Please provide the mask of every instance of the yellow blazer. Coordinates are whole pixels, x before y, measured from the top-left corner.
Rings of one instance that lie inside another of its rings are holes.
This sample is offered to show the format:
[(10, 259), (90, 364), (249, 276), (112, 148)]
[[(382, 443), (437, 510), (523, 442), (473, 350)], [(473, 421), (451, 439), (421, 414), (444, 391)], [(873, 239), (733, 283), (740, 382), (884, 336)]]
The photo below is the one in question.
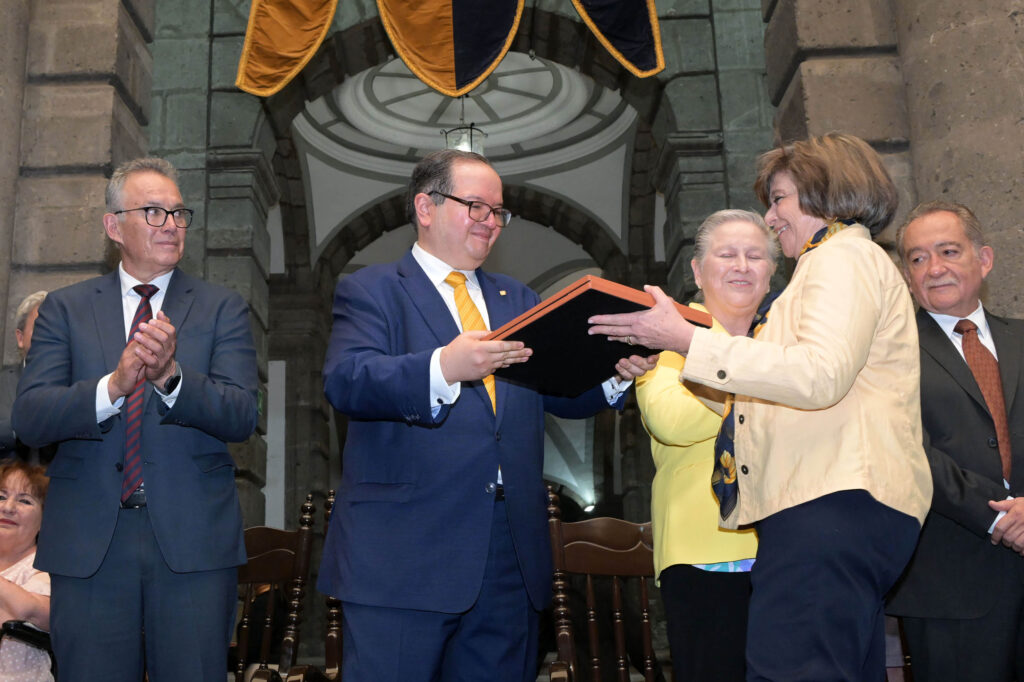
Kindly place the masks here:
[(920, 359), (914, 310), (907, 287), (889, 256), (871, 240), (867, 228), (854, 224), (800, 258), (789, 284), (773, 305), (767, 321), (756, 339), (722, 336), (703, 329), (696, 329), (681, 376), (735, 394), (735, 454), (739, 484), (739, 503), (725, 523), (731, 527), (754, 522), (780, 511), (840, 490), (867, 490), (878, 502), (923, 521), (930, 505), (933, 483), (923, 447), (920, 405)]
[[(652, 486), (651, 516), (654, 541), (654, 560), (656, 577), (666, 567), (677, 564), (717, 563), (755, 557), (757, 542), (754, 530), (725, 530), (719, 528), (719, 508), (710, 484), (714, 457), (713, 446), (723, 418), (702, 402), (678, 379), (686, 361), (678, 353), (662, 352), (657, 367), (637, 380), (636, 393), (645, 428), (651, 436), (651, 446), (656, 472)], [(713, 328), (716, 332), (727, 333), (716, 321)], [(718, 392), (718, 401), (724, 401), (725, 393)], [(706, 310), (702, 305), (691, 304), (695, 309)]]

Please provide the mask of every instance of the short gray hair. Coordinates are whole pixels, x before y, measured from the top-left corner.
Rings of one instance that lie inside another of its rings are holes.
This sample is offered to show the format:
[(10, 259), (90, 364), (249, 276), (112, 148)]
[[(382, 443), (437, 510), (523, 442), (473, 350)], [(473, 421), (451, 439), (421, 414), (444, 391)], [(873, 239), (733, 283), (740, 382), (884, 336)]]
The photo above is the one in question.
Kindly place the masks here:
[(717, 228), (726, 223), (739, 221), (751, 224), (758, 228), (765, 238), (767, 251), (773, 264), (778, 262), (780, 247), (776, 236), (758, 213), (740, 209), (725, 209), (717, 211), (706, 218), (699, 227), (694, 238), (694, 252), (693, 257), (699, 264), (703, 264), (711, 240), (711, 236)]
[(178, 180), (177, 171), (171, 163), (158, 157), (145, 157), (128, 161), (121, 164), (115, 169), (107, 185), (105, 195), (106, 208), (108, 212), (114, 212), (123, 209), (122, 200), (123, 187), (127, 179), (131, 174), (144, 171), (155, 172), (168, 178), (176, 184)]
[(19, 305), (16, 311), (15, 322), (15, 328), (20, 331), (24, 331), (27, 319), (31, 312), (41, 304), (48, 294), (44, 289), (28, 295)]

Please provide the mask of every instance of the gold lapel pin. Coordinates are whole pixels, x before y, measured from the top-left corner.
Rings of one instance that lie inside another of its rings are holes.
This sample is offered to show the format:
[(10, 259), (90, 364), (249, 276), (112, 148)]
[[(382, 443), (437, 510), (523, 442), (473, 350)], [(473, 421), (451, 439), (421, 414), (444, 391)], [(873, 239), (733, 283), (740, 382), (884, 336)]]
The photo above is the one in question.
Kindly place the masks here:
[(507, 294), (506, 290), (499, 290), (499, 295), (504, 296)]

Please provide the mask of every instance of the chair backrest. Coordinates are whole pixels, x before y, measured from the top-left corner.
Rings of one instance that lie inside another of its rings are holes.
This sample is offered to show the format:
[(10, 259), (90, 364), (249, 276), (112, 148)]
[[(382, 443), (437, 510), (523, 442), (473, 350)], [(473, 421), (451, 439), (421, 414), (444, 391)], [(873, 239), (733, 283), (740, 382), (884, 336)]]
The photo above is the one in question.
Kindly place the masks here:
[[(309, 574), (312, 541), (313, 513), (312, 494), (308, 494), (302, 506), (299, 528), (293, 532), (261, 526), (246, 528), (245, 543), (248, 557), (247, 564), (239, 568), (239, 584), (244, 590), (241, 619), (238, 629), (235, 674), (235, 682), (242, 682), (246, 668), (251, 663), (258, 663), (258, 672), (269, 671), (271, 663), (278, 663), (278, 669), (283, 676), (294, 664), (297, 658), (302, 605)], [(259, 642), (256, 660), (252, 660), (250, 641)], [(277, 661), (271, 661), (276, 642), (280, 642), (280, 654)], [(285, 612), (283, 621), (274, 615), (283, 608)], [(275, 677), (264, 673), (259, 678)]]
[[(341, 601), (328, 595), (326, 601), (325, 657), (325, 676), (331, 680), (341, 680), (341, 667), (343, 644), (341, 622)], [(329, 490), (325, 503), (325, 539), (336, 495), (335, 490)]]
[[(558, 496), (549, 488), (548, 517), (554, 567), (553, 587), (554, 591), (553, 611), (557, 649), (557, 659), (551, 672), (569, 670), (569, 679), (579, 682), (586, 680), (601, 681), (600, 638), (598, 619), (599, 606), (595, 590), (595, 577), (607, 577), (611, 583), (611, 620), (614, 639), (616, 677), (622, 682), (629, 680), (625, 607), (626, 600), (625, 579), (635, 579), (639, 586), (639, 623), (642, 641), (642, 660), (639, 664), (647, 682), (655, 681), (655, 668), (647, 578), (653, 578), (653, 541), (650, 523), (640, 524), (604, 517), (570, 523), (562, 522)], [(581, 668), (577, 659), (577, 649), (574, 637), (569, 591), (571, 574), (585, 575), (586, 622), (591, 655)]]

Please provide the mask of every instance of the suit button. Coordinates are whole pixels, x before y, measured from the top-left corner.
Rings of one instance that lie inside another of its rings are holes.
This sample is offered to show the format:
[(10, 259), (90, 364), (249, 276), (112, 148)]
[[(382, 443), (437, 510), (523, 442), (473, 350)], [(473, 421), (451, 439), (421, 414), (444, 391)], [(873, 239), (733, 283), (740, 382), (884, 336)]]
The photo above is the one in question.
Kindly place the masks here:
[(998, 441), (996, 437), (989, 437), (987, 443), (990, 448), (997, 448), (998, 446)]
[(500, 441), (502, 437), (500, 431), (497, 431), (495, 435), (496, 441)]
[(115, 465), (115, 469), (119, 472), (123, 472), (124, 467), (123, 463), (119, 462)]
[(742, 414), (738, 416), (738, 422), (739, 424), (743, 424), (745, 420), (744, 414), (743, 416)]
[(485, 487), (485, 492), (492, 495), (496, 491), (497, 487), (494, 482), (488, 482)]
[(743, 474), (748, 474), (749, 472), (748, 468), (746, 465), (742, 465), (740, 469)]
[(721, 379), (719, 380), (723, 380), (725, 379), (727, 375), (725, 371), (720, 369), (717, 373), (717, 378)]

